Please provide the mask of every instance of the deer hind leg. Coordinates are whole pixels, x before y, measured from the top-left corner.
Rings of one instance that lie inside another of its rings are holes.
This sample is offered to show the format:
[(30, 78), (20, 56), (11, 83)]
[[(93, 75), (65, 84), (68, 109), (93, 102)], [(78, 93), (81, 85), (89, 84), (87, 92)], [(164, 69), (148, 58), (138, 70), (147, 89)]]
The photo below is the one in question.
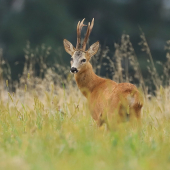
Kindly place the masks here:
[(133, 105), (132, 107), (128, 105), (121, 105), (119, 111), (120, 119), (124, 121), (128, 121), (133, 119), (135, 118), (140, 119), (141, 117), (141, 111), (142, 105), (141, 105), (137, 103), (138, 104)]
[(138, 102), (136, 102), (133, 106), (133, 111), (136, 117), (136, 118), (140, 119), (141, 118), (141, 114), (142, 104), (141, 104)]
[(121, 121), (125, 121), (129, 120), (129, 109), (128, 105), (122, 104), (124, 105), (120, 105), (119, 110), (119, 120)]
[(142, 118), (141, 117), (141, 110), (143, 105), (140, 101), (139, 98), (139, 94), (131, 95), (130, 93), (127, 97), (129, 109), (130, 118), (134, 118), (134, 117), (138, 119)]
[(129, 119), (131, 122), (133, 126), (141, 128), (142, 123), (141, 116), (141, 111), (142, 105), (137, 103), (136, 103), (131, 107), (130, 107), (129, 111), (130, 115), (129, 113), (130, 117), (130, 119)]
[(142, 123), (141, 114), (141, 110), (142, 106), (137, 104), (135, 105), (134, 106), (130, 108), (130, 112), (129, 116), (130, 114), (130, 119), (129, 119), (131, 122), (133, 127), (134, 126), (138, 128), (141, 128), (142, 126), (141, 127)]

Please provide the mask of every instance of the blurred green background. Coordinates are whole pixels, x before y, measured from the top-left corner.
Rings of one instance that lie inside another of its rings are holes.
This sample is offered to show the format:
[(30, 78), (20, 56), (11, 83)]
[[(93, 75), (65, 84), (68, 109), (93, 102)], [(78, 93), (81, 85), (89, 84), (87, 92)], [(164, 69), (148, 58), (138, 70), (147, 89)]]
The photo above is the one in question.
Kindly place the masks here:
[[(167, 40), (170, 40), (170, 0), (0, 0), (0, 46), (3, 50), (3, 56), (9, 63), (12, 69), (12, 78), (16, 79), (18, 74), (22, 72), (23, 64), (25, 59), (24, 56), (25, 55), (24, 50), (28, 40), (33, 49), (43, 44), (52, 47), (51, 54), (49, 58), (49, 66), (54, 62), (54, 58), (57, 59), (62, 56), (62, 59), (58, 60), (62, 64), (68, 65), (70, 59), (64, 50), (63, 45), (63, 39), (66, 38), (75, 45), (76, 43), (76, 26), (78, 21), (86, 17), (85, 24), (95, 18), (95, 22), (93, 30), (90, 37), (90, 45), (99, 39), (102, 48), (108, 46), (110, 50), (110, 56), (112, 56), (114, 52), (114, 42), (119, 43), (121, 38), (122, 33), (129, 34), (133, 45), (137, 54), (139, 61), (146, 60), (141, 51), (141, 47), (137, 44), (140, 42), (140, 28), (143, 30), (151, 50), (154, 61), (158, 60), (163, 61), (166, 59), (164, 48)], [(85, 33), (86, 29), (84, 29), (82, 35)]]

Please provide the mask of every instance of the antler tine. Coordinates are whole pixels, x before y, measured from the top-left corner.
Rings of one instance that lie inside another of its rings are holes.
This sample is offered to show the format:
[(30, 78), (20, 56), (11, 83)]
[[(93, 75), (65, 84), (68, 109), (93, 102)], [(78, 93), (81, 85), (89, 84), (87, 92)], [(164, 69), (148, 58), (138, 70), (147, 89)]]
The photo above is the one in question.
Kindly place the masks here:
[(81, 46), (81, 31), (83, 27), (83, 26), (87, 26), (82, 23), (84, 22), (85, 18), (80, 22), (80, 20), (77, 25), (77, 42), (76, 49), (79, 49)]
[(87, 30), (83, 43), (83, 44), (82, 48), (85, 52), (86, 48), (87, 41), (89, 37), (91, 32), (94, 25), (94, 18), (93, 18), (91, 23), (91, 25), (89, 21)]
[(93, 17), (90, 28), (90, 33), (94, 25), (94, 19)]
[(80, 20), (77, 25), (77, 43), (76, 47), (77, 49), (80, 43), (80, 39), (79, 30)]

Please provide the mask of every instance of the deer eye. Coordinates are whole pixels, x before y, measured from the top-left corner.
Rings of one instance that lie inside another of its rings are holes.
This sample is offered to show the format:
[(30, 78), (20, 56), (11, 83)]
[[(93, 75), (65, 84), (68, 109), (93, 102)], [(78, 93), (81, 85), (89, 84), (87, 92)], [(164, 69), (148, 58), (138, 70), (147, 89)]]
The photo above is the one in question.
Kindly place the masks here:
[(81, 62), (86, 62), (86, 59), (82, 59)]
[(73, 59), (72, 57), (70, 61), (73, 61)]

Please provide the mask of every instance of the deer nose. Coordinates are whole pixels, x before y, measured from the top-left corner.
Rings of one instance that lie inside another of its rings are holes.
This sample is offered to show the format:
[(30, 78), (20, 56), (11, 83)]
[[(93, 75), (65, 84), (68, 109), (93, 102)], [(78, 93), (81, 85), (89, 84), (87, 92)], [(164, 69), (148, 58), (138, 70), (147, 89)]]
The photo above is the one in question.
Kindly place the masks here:
[(79, 72), (78, 71), (77, 68), (73, 67), (72, 66), (70, 72), (75, 73)]

